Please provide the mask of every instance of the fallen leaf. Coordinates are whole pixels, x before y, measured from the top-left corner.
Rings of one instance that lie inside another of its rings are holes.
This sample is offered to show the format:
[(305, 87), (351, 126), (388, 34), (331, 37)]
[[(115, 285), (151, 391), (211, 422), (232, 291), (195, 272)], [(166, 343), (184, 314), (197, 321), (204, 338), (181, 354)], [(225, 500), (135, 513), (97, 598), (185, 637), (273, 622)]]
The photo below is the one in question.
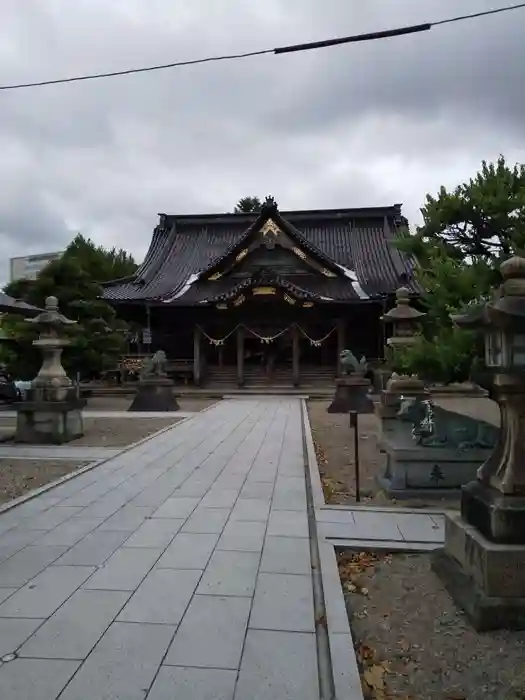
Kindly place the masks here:
[(384, 678), (385, 670), (382, 665), (374, 665), (369, 667), (364, 671), (363, 675), (366, 682), (372, 689), (377, 690), (384, 690)]
[(367, 645), (363, 644), (357, 648), (357, 653), (361, 661), (364, 662), (369, 661), (373, 659), (375, 655), (374, 650)]

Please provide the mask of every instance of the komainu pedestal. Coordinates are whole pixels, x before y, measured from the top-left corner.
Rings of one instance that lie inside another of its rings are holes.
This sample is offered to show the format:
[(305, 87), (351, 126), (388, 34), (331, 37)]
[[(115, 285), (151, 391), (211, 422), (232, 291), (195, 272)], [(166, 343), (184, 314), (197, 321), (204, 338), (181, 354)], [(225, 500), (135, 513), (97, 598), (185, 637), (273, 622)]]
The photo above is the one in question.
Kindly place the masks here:
[(141, 378), (134, 400), (127, 411), (142, 412), (170, 412), (179, 410), (179, 406), (176, 398), (173, 393), (174, 382), (168, 378)]
[(336, 379), (336, 390), (334, 398), (327, 410), (328, 413), (347, 413), (351, 411), (356, 411), (359, 413), (372, 413), (374, 410), (373, 404), (368, 395), (371, 389), (371, 382), (365, 376), (368, 366), (364, 355), (359, 362), (350, 350), (344, 349), (340, 354), (340, 366), (343, 377)]
[(176, 398), (173, 392), (174, 386), (174, 382), (166, 375), (166, 356), (163, 350), (159, 350), (148, 360), (142, 369), (136, 394), (132, 403), (128, 410), (131, 412), (171, 412), (179, 410), (179, 406)]
[(334, 398), (327, 410), (328, 413), (348, 413), (355, 410), (359, 413), (372, 413), (374, 409), (373, 403), (368, 395), (371, 387), (371, 381), (361, 376), (350, 375), (336, 379), (336, 390)]

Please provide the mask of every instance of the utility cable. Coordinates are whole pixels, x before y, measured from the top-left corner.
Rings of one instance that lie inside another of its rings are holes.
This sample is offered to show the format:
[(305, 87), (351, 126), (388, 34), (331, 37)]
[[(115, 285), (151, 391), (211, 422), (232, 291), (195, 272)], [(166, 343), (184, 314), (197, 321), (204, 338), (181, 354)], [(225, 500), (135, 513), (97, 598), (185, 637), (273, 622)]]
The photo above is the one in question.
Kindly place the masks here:
[(443, 20), (376, 32), (355, 35), (338, 38), (248, 52), (208, 57), (138, 68), (109, 72), (84, 75), (58, 79), (16, 84), (0, 85), (0, 90), (11, 90), (38, 87), (135, 74), (163, 70), (213, 62), (237, 60), (269, 54), (279, 55), (289, 53), (330, 47), (337, 45), (389, 38), (427, 31), (438, 26), (497, 14), (525, 8), (525, 2), (522, 3), (460, 16), (457, 16)]

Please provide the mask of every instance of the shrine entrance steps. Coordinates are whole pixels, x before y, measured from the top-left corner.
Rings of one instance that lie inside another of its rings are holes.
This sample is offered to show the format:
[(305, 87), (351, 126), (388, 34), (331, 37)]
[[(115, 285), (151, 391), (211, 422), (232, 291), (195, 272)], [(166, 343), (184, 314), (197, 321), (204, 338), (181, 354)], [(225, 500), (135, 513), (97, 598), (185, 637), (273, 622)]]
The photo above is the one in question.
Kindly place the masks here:
[[(244, 369), (244, 379), (243, 388), (247, 390), (254, 389), (274, 388), (285, 389), (294, 387), (292, 367), (278, 367), (270, 374), (261, 366), (246, 365)], [(300, 369), (299, 382), (298, 387), (333, 390), (336, 373), (335, 368), (317, 367), (305, 367)], [(238, 387), (237, 368), (232, 366), (218, 367), (213, 366), (207, 369), (205, 379), (204, 386), (210, 388), (221, 388), (230, 389), (234, 387)]]

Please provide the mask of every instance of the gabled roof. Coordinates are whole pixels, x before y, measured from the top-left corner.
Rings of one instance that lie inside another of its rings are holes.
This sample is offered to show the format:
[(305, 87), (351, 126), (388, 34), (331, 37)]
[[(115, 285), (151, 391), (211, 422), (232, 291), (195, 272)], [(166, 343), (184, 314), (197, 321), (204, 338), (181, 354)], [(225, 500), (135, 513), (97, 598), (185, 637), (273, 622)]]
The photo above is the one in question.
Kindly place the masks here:
[(237, 259), (247, 254), (250, 248), (257, 245), (265, 237), (272, 238), (272, 233), (279, 240), (278, 233), (283, 233), (291, 245), (295, 244), (292, 250), (298, 251), (306, 256), (308, 252), (321, 267), (329, 270), (335, 276), (342, 276), (342, 269), (314, 243), (304, 236), (301, 231), (281, 216), (273, 198), (268, 197), (262, 207), (259, 215), (238, 239), (234, 241), (224, 253), (220, 255), (204, 270), (199, 274), (199, 279), (212, 276), (218, 271), (225, 268), (233, 267)]
[(0, 313), (11, 313), (29, 317), (38, 315), (42, 310), (37, 307), (33, 306), (23, 301), (15, 299), (3, 292), (0, 292)]
[[(105, 287), (104, 298), (116, 302), (144, 302), (185, 306), (211, 302), (222, 294), (230, 295), (234, 286), (240, 283), (238, 279), (232, 280), (221, 275), (231, 269), (240, 253), (244, 254), (253, 238), (265, 225), (275, 225), (295, 243), (299, 251), (324, 270), (325, 274), (311, 275), (304, 293), (328, 301), (347, 301), (380, 297), (393, 292), (404, 285), (416, 293), (419, 288), (413, 277), (413, 263), (393, 245), (396, 231), (408, 223), (401, 213), (401, 205), (373, 208), (279, 212), (273, 199), (268, 197), (260, 213), (178, 216), (161, 214), (145, 259), (133, 277), (108, 283)], [(298, 280), (291, 275), (278, 281), (286, 285), (302, 288)], [(215, 275), (216, 281), (208, 281)]]

